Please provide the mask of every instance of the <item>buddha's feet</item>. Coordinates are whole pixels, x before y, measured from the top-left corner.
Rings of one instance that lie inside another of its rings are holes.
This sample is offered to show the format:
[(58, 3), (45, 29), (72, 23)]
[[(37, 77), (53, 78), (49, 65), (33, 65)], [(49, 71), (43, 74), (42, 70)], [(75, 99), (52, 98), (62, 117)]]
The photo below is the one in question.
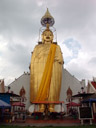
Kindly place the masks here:
[(42, 103), (39, 107), (39, 112), (44, 112), (45, 110), (45, 105), (43, 104)]
[(50, 104), (48, 109), (50, 113), (51, 112), (55, 112), (54, 108), (54, 104)]

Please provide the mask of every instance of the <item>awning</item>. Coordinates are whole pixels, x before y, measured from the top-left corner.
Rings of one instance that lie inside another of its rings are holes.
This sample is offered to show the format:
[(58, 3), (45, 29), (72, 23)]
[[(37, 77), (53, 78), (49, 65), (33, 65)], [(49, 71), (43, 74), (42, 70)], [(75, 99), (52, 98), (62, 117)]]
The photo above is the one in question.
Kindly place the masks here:
[(84, 100), (92, 99), (96, 99), (96, 94), (92, 94), (92, 95), (85, 97)]
[(91, 99), (86, 99), (81, 102), (84, 103), (89, 103), (87, 102), (92, 103), (94, 103), (92, 102), (96, 103), (96, 99), (93, 99), (89, 98)]
[(11, 106), (11, 105), (1, 100), (0, 101), (0, 108), (10, 108)]
[(12, 104), (12, 106), (16, 106), (25, 107), (25, 104), (20, 102), (16, 102)]
[(10, 95), (12, 97), (19, 97), (21, 96), (13, 93), (9, 93), (7, 92), (5, 93), (0, 93), (0, 95), (7, 95), (5, 96)]
[(74, 102), (70, 102), (66, 104), (68, 107), (72, 106), (70, 107), (80, 106), (80, 104)]
[(95, 93), (80, 93), (72, 96), (73, 98), (78, 97), (84, 97), (93, 95)]

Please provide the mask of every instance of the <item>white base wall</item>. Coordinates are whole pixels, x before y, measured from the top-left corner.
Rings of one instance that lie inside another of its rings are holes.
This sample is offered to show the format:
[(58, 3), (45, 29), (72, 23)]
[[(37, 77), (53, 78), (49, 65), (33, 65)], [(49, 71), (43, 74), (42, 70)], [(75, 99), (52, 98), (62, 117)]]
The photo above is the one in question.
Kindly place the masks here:
[(26, 102), (24, 102), (26, 105), (26, 109), (28, 109), (30, 105), (30, 74), (28, 73), (24, 73), (24, 74), (19, 77), (20, 78), (14, 79), (16, 80), (11, 83), (12, 84), (7, 85), (11, 87), (10, 91), (12, 91), (16, 94), (21, 95), (19, 93), (22, 87), (23, 86), (26, 92), (25, 96), (26, 98)]
[[(62, 84), (60, 96), (60, 101), (64, 101), (65, 104), (63, 105), (65, 112), (66, 110), (66, 104), (65, 106), (66, 102), (67, 95), (66, 93), (68, 88), (70, 87), (73, 93), (73, 95), (78, 93), (78, 91), (80, 91), (82, 86), (79, 80), (78, 80), (73, 76), (65, 69), (63, 69)], [(25, 73), (22, 75), (10, 84), (8, 86), (12, 87), (11, 88), (11, 91), (15, 92), (14, 93), (19, 95), (20, 90), (22, 87), (23, 86), (26, 92), (26, 95), (25, 95), (27, 99), (25, 103), (26, 105), (26, 107), (27, 111), (30, 105), (31, 105), (30, 102), (30, 75), (29, 73)]]
[(67, 95), (67, 93), (66, 93), (69, 87), (70, 87), (71, 91), (72, 89), (73, 94), (71, 95), (74, 95), (78, 93), (80, 90), (81, 92), (81, 86), (82, 88), (81, 82), (73, 76), (65, 69), (63, 69), (62, 79), (63, 77), (62, 82), (60, 97), (60, 101), (64, 101), (64, 104), (63, 105), (65, 112), (67, 109), (65, 104), (69, 102), (66, 101)]

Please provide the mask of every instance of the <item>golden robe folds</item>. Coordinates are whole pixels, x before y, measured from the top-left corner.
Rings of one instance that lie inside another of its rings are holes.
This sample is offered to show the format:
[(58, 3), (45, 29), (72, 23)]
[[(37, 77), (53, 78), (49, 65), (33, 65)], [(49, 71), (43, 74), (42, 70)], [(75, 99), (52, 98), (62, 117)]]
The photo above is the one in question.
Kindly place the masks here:
[[(32, 55), (30, 69), (31, 67), (30, 74), (31, 79), (30, 92), (30, 100), (32, 103), (35, 99), (37, 95), (39, 87), (42, 77), (44, 70), (48, 55), (50, 49), (51, 43), (47, 43), (49, 44), (40, 44), (36, 46), (34, 50)], [(57, 44), (55, 56), (53, 64), (53, 66), (51, 80), (49, 94), (48, 101), (57, 101), (59, 100), (61, 85), (62, 75), (62, 71), (63, 59), (60, 47)]]

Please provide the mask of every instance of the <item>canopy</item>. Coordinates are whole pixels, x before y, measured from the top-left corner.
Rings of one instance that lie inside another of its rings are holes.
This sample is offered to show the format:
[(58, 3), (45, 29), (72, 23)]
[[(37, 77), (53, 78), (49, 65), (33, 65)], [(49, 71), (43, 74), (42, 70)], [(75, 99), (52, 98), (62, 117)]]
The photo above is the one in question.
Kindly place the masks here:
[(96, 99), (96, 94), (92, 94), (92, 95), (85, 97), (84, 100), (92, 99)]
[(16, 102), (12, 104), (12, 106), (16, 106), (25, 107), (25, 104), (20, 102)]
[(95, 93), (80, 93), (72, 96), (73, 98), (78, 97), (85, 97), (93, 95)]
[(11, 106), (11, 105), (1, 100), (0, 101), (0, 108), (10, 108)]
[(87, 102), (91, 103), (95, 102), (96, 104), (96, 94), (95, 94), (88, 96), (83, 99), (82, 103), (87, 103)]
[(74, 102), (70, 102), (66, 104), (68, 107), (73, 106), (71, 107), (80, 106), (80, 104)]
[(91, 99), (86, 99), (81, 102), (83, 103), (87, 103), (88, 102), (92, 103), (95, 102), (96, 104), (96, 99), (93, 99), (89, 98)]
[(12, 97), (19, 97), (21, 96), (13, 93), (9, 93), (7, 92), (5, 93), (0, 93), (1, 97), (2, 95), (6, 95), (7, 96), (8, 95)]

